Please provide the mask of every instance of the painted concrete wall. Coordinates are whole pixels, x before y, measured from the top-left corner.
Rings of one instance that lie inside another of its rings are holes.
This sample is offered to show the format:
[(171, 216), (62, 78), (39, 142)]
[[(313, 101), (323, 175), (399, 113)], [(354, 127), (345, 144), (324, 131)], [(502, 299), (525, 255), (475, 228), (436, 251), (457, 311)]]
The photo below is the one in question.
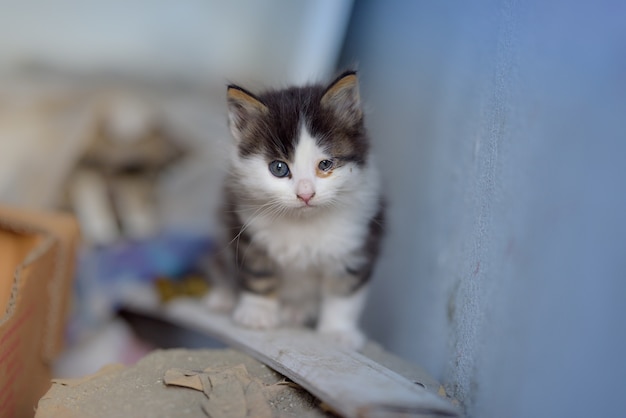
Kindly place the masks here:
[(396, 352), (427, 367), (465, 404), (471, 417), (590, 417), (623, 416), (622, 399), (626, 367), (626, 149), (626, 5), (617, 1), (571, 2), (486, 0), (475, 2), (405, 1), (357, 2), (342, 59), (343, 65), (359, 63), (363, 96), (369, 108), (368, 121), (385, 177), (391, 208), (386, 253), (377, 271), (371, 302), (364, 322), (371, 335)]

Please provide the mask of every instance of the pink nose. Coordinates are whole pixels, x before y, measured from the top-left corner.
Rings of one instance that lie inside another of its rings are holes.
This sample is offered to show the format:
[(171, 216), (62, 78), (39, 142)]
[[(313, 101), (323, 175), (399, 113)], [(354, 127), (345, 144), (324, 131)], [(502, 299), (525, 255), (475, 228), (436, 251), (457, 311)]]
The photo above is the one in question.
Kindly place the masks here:
[(302, 193), (297, 195), (298, 199), (302, 200), (306, 204), (308, 204), (311, 198), (312, 199), (314, 197), (315, 193), (314, 192), (312, 193)]
[(306, 179), (302, 179), (298, 181), (296, 191), (297, 198), (301, 200), (308, 205), (309, 201), (314, 197), (315, 193), (315, 187), (312, 181)]

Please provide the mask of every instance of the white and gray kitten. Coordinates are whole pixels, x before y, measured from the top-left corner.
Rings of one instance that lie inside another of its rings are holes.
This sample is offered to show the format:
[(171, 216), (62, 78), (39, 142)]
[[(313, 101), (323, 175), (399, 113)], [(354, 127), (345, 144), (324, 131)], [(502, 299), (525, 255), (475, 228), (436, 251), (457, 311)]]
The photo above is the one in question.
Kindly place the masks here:
[(378, 172), (373, 163), (363, 119), (356, 73), (348, 70), (327, 86), (315, 85), (268, 91), (257, 95), (232, 84), (227, 89), (230, 128), (236, 144), (225, 185), (225, 223), (228, 227), (229, 257), (218, 259), (216, 286), (207, 299), (210, 308), (222, 310), (234, 308), (233, 317), (238, 324), (252, 328), (271, 328), (282, 325), (315, 324), (316, 329), (347, 347), (360, 349), (366, 340), (357, 324), (364, 305), (370, 276), (379, 251), (383, 227), (383, 209)]

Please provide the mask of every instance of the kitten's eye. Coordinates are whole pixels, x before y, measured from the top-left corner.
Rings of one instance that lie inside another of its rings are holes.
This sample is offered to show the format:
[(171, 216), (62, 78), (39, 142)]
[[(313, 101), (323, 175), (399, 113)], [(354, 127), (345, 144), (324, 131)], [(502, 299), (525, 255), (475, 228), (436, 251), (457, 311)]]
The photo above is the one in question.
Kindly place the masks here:
[(290, 173), (288, 165), (285, 162), (277, 160), (272, 162), (269, 165), (269, 169), (272, 174), (277, 177), (284, 177), (288, 175)]
[(325, 172), (326, 171), (330, 170), (333, 166), (334, 164), (332, 160), (322, 160), (318, 165), (318, 167), (320, 170)]

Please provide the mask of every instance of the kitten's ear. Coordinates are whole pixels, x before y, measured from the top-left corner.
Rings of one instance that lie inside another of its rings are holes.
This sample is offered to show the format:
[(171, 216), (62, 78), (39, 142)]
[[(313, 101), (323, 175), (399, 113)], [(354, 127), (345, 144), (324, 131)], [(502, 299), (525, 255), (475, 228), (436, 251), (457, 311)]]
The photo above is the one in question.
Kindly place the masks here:
[(235, 85), (229, 85), (227, 91), (227, 98), (229, 113), (230, 130), (232, 134), (237, 141), (241, 140), (251, 121), (265, 114), (268, 110), (265, 104), (264, 104), (252, 94), (244, 89)]
[(358, 79), (355, 71), (346, 71), (329, 85), (321, 100), (322, 107), (329, 109), (344, 122), (353, 125), (362, 120), (362, 114), (358, 82)]

